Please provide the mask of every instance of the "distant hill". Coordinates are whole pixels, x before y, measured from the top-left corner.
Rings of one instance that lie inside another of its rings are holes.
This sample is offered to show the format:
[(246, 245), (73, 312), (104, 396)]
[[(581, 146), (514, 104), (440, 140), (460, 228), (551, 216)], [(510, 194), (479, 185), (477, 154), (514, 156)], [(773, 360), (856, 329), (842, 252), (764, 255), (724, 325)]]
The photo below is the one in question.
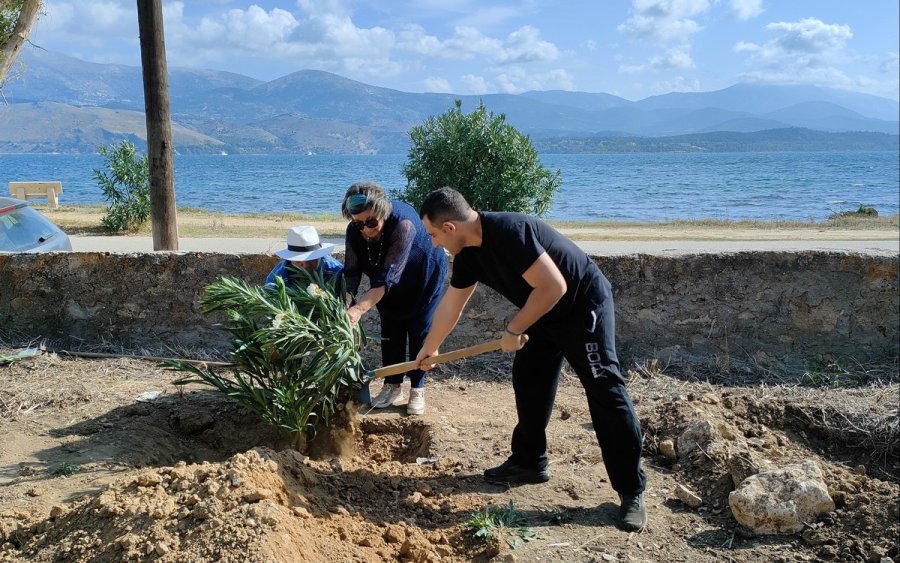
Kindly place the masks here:
[(578, 138), (555, 138), (536, 140), (534, 144), (538, 151), (548, 153), (635, 153), (658, 152), (747, 152), (860, 150), (875, 151), (900, 151), (900, 136), (868, 132), (853, 132), (831, 133), (801, 128), (786, 128), (749, 132), (722, 131), (663, 137), (617, 137), (597, 136)]
[[(754, 133), (752, 146), (777, 146), (784, 150), (807, 150), (811, 147), (851, 148), (865, 146), (893, 146), (900, 126), (897, 101), (819, 87), (740, 84), (714, 92), (674, 93), (633, 101), (603, 93), (545, 91), (480, 96), (405, 92), (372, 86), (323, 71), (302, 70), (266, 83), (234, 73), (170, 67), (170, 94), (175, 148), (182, 153), (401, 153), (407, 150), (409, 128), (447, 111), (460, 98), (464, 111), (472, 111), (480, 101), (494, 114), (505, 114), (509, 123), (530, 136), (540, 150), (597, 150), (591, 139), (606, 139), (605, 147), (666, 147), (678, 151), (684, 135)], [(95, 152), (98, 145), (125, 138), (140, 142), (145, 138), (141, 68), (90, 63), (59, 54), (30, 48), (20, 56), (24, 71), (4, 85), (3, 94), (9, 105), (0, 106), (0, 152)], [(730, 143), (707, 140), (703, 150), (729, 150)], [(864, 142), (850, 132), (887, 133)], [(786, 134), (782, 131), (807, 130), (827, 136)]]

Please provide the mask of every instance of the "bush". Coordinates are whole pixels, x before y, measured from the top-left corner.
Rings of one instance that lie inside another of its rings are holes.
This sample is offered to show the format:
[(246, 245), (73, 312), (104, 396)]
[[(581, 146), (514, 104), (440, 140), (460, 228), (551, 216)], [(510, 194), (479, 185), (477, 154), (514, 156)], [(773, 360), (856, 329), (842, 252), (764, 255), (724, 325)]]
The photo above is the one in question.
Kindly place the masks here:
[(878, 217), (878, 212), (876, 208), (871, 206), (867, 206), (861, 203), (856, 211), (845, 211), (833, 213), (828, 216), (828, 220), (838, 220), (842, 218), (865, 217)]
[(93, 178), (98, 182), (109, 205), (105, 215), (101, 220), (102, 229), (111, 232), (118, 232), (138, 229), (147, 219), (151, 213), (149, 160), (146, 154), (138, 158), (136, 146), (127, 141), (123, 141), (118, 144), (107, 147), (99, 146), (98, 153), (106, 159), (106, 170), (93, 169)]
[(191, 374), (173, 382), (176, 386), (197, 383), (215, 388), (237, 403), (251, 410), (279, 431), (292, 447), (302, 452), (318, 424), (327, 424), (337, 405), (363, 380), (363, 366), (359, 350), (365, 343), (365, 336), (359, 324), (351, 324), (345, 310), (345, 286), (325, 281), (319, 273), (312, 274), (297, 268), (296, 273), (305, 282), (286, 286), (279, 276), (274, 289), (252, 285), (237, 278), (223, 277), (206, 287), (201, 305), (205, 313), (221, 312), (226, 315), (225, 327), (233, 336), (230, 358), (233, 365), (231, 375), (182, 361), (169, 361), (162, 363), (168, 369), (185, 371)]
[(483, 211), (514, 211), (542, 216), (549, 210), (554, 193), (559, 189), (561, 182), (559, 169), (554, 174), (541, 166), (537, 152), (527, 137), (505, 122), (505, 116), (488, 113), (482, 102), (472, 114), (462, 114), (461, 101), (457, 100), (454, 108), (437, 118), (429, 117), (425, 123), (410, 130), (411, 146), (408, 153), (408, 161), (403, 170), (407, 180), (406, 190), (393, 194), (418, 209), (430, 191), (448, 186), (460, 192), (473, 208)]

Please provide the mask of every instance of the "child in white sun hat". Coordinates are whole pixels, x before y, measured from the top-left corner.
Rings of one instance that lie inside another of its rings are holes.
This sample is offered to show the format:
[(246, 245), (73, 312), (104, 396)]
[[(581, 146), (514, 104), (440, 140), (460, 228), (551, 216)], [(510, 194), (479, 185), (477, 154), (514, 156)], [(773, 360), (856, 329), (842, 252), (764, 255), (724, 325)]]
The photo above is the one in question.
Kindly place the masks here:
[(275, 276), (281, 277), (286, 285), (290, 285), (299, 279), (297, 274), (292, 272), (290, 267), (306, 269), (309, 273), (320, 273), (326, 282), (340, 282), (343, 270), (343, 265), (330, 255), (334, 249), (334, 244), (321, 242), (315, 228), (311, 226), (298, 226), (289, 228), (286, 239), (287, 247), (276, 252), (275, 255), (283, 259), (270, 273), (265, 282), (267, 286), (275, 286)]

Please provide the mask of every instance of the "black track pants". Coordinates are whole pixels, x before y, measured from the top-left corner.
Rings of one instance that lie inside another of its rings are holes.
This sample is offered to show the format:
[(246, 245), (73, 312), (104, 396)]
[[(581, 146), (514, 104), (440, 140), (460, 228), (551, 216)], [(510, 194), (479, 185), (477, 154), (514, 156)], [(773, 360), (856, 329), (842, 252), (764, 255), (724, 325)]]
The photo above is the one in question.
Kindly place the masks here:
[(579, 301), (566, 323), (538, 323), (528, 331), (529, 341), (515, 356), (513, 367), (513, 381), (518, 419), (512, 438), (512, 458), (518, 464), (531, 467), (546, 467), (548, 461), (546, 432), (555, 399), (560, 371), (564, 358), (576, 373), (585, 391), (592, 421), (612, 487), (620, 494), (636, 494), (644, 490), (646, 478), (640, 466), (642, 436), (639, 421), (621, 375), (615, 349), (614, 304), (608, 281), (601, 275), (586, 296)]

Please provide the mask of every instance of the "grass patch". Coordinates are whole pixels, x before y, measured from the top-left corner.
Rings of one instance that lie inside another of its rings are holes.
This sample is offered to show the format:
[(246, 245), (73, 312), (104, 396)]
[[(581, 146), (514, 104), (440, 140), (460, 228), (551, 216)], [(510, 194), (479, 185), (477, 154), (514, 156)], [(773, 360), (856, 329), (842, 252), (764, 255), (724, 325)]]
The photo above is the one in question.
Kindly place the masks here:
[(64, 462), (57, 465), (51, 470), (51, 474), (55, 476), (59, 476), (66, 477), (73, 475), (81, 470), (78, 465), (68, 462)]
[(512, 548), (516, 548), (524, 541), (530, 541), (536, 538), (535, 532), (525, 526), (525, 521), (516, 511), (511, 500), (508, 505), (502, 508), (489, 506), (474, 514), (465, 524), (466, 529), (472, 532), (475, 537), (486, 543), (490, 543), (496, 539), (504, 541)]

